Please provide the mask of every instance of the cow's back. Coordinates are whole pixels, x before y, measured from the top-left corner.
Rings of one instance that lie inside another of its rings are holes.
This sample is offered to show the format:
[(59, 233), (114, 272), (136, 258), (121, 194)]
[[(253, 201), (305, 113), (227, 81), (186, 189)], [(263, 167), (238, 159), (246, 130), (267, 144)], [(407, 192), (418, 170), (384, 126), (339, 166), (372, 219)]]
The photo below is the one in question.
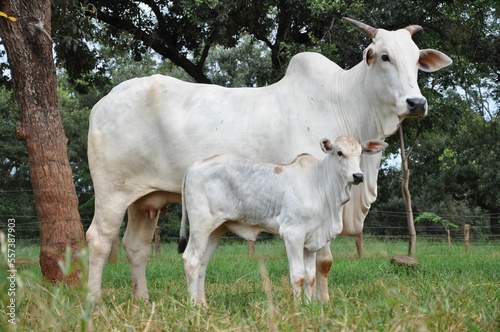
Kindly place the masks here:
[(304, 66), (313, 66), (317, 61), (317, 69), (311, 72), (318, 73), (328, 63), (333, 71), (337, 69), (336, 65), (322, 56), (309, 52), (292, 62), (286, 76), (279, 82), (263, 88), (228, 88), (212, 85), (189, 83), (161, 75), (132, 79), (117, 86), (96, 104), (91, 113), (89, 133), (89, 162), (94, 182), (99, 186), (100, 178), (105, 182), (110, 180), (116, 183), (127, 181), (143, 185), (146, 191), (150, 188), (180, 193), (183, 174), (189, 165), (196, 161), (218, 154), (229, 154), (248, 159), (277, 163), (290, 163), (299, 153), (307, 152), (319, 157), (322, 153), (317, 143), (319, 139), (330, 134), (329, 122), (320, 116), (328, 106), (321, 91), (315, 88), (314, 104), (311, 104), (310, 94), (302, 90), (308, 80)]

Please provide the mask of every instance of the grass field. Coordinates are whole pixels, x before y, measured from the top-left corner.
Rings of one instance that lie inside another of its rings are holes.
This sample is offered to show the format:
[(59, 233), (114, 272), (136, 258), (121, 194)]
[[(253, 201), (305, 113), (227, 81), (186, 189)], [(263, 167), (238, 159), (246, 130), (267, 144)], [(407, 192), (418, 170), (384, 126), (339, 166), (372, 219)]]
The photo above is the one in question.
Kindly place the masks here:
[(418, 241), (417, 248), (418, 268), (407, 269), (390, 265), (389, 260), (394, 255), (407, 253), (407, 243), (400, 241), (382, 241), (366, 237), (364, 258), (355, 258), (354, 238), (339, 238), (332, 243), (334, 261), (329, 281), (330, 301), (329, 305), (293, 303), (283, 242), (277, 240), (257, 242), (255, 258), (248, 257), (246, 243), (226, 240), (220, 245), (211, 261), (207, 272), (206, 289), (209, 309), (205, 311), (188, 305), (188, 296), (181, 256), (176, 251), (176, 244), (163, 244), (160, 255), (149, 260), (147, 274), (151, 303), (134, 303), (130, 286), (130, 272), (122, 250), (119, 263), (106, 266), (103, 279), (103, 298), (94, 308), (85, 302), (85, 283), (77, 287), (43, 283), (37, 262), (38, 252), (37, 246), (18, 243), (16, 247), (17, 262), (16, 325), (8, 324), (6, 313), (9, 301), (7, 276), (4, 267), (0, 267), (1, 331), (152, 331), (500, 331), (500, 242), (471, 243), (470, 251), (466, 253), (462, 244), (457, 243), (450, 247), (444, 242)]

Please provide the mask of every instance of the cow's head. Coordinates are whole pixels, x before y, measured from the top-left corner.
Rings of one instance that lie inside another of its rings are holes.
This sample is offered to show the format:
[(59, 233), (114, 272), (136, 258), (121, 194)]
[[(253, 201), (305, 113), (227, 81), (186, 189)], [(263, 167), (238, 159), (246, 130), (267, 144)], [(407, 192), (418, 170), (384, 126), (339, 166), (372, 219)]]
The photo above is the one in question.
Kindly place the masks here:
[(363, 143), (359, 144), (356, 139), (350, 136), (340, 136), (332, 143), (329, 139), (325, 138), (320, 141), (321, 150), (330, 156), (329, 157), (334, 159), (332, 165), (336, 165), (335, 170), (342, 179), (346, 179), (346, 183), (357, 184), (363, 182), (364, 176), (360, 168), (361, 154), (375, 154), (380, 152), (388, 146), (388, 144), (380, 140), (370, 140)]
[(372, 39), (372, 43), (364, 50), (363, 60), (367, 67), (366, 82), (372, 87), (367, 91), (373, 91), (374, 95), (369, 97), (378, 99), (389, 108), (396, 111), (401, 120), (408, 117), (426, 116), (428, 107), (426, 98), (421, 94), (417, 80), (418, 69), (428, 72), (436, 71), (451, 64), (452, 60), (444, 53), (431, 49), (419, 50), (417, 46), (412, 39), (413, 34), (423, 29), (416, 24), (396, 31), (390, 31), (375, 28), (349, 18), (343, 18)]

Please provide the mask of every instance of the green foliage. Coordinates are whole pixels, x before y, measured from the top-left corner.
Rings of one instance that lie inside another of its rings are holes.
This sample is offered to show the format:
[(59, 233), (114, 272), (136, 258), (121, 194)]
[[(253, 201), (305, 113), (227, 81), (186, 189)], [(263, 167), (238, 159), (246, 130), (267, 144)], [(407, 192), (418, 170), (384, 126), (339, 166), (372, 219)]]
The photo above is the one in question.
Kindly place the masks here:
[(272, 70), (270, 63), (267, 60), (269, 56), (269, 51), (264, 44), (256, 42), (248, 35), (244, 35), (240, 40), (236, 48), (226, 48), (219, 46), (214, 47), (207, 60), (207, 72), (209, 77), (214, 84), (230, 87), (250, 87), (263, 86), (271, 81), (270, 74)]
[(96, 41), (96, 37), (102, 36), (100, 29), (97, 24), (88, 17), (93, 12), (82, 6), (82, 2), (74, 0), (66, 1), (56, 0), (51, 2), (52, 6), (51, 8), (52, 36), (55, 42), (54, 49), (56, 53), (56, 65), (65, 69), (68, 74), (68, 80), (76, 91), (80, 93), (88, 93), (91, 86), (103, 86), (108, 83), (108, 79), (104, 76), (101, 57), (97, 49), (91, 43)]
[[(435, 48), (448, 54), (454, 61), (453, 65), (435, 73), (419, 73), (419, 85), (430, 106), (427, 118), (406, 120), (404, 126), (406, 146), (413, 146), (410, 158), (410, 185), (415, 213), (431, 212), (446, 218), (457, 225), (465, 223), (464, 214), (477, 213), (478, 207), (494, 216), (500, 215), (499, 179), (494, 165), (500, 164), (498, 109), (500, 98), (498, 79), (500, 75), (499, 1), (487, 0), (461, 1), (330, 1), (321, 0), (251, 1), (188, 0), (176, 1), (155, 0), (146, 2), (100, 0), (89, 2), (56, 0), (52, 2), (52, 36), (54, 40), (59, 79), (59, 95), (62, 118), (69, 141), (68, 152), (81, 207), (82, 218), (86, 227), (93, 215), (92, 188), (86, 153), (88, 115), (93, 105), (114, 86), (127, 79), (158, 73), (171, 75), (185, 80), (211, 82), (227, 86), (263, 86), (281, 78), (289, 60), (296, 52), (309, 50), (321, 52), (344, 68), (350, 68), (361, 60), (362, 52), (369, 42), (365, 36), (340, 19), (345, 15), (377, 27), (396, 29), (411, 24), (420, 24), (425, 30), (412, 37), (421, 48)], [(18, 115), (10, 90), (10, 78), (3, 62), (0, 97), (0, 189), (0, 216), (22, 216), (27, 228), (34, 230), (29, 236), (36, 236), (37, 228), (26, 150), (15, 134)], [(367, 218), (367, 225), (377, 225), (386, 235), (392, 231), (388, 225), (400, 222), (396, 213), (404, 210), (400, 192), (400, 169), (390, 164), (382, 169), (379, 178), (379, 195)], [(176, 233), (179, 214), (178, 207), (166, 219), (160, 219), (160, 223), (172, 237)], [(397, 136), (386, 138), (390, 145), (386, 152), (396, 154), (398, 150)]]
[(443, 218), (432, 212), (424, 212), (415, 218), (414, 223), (422, 222), (425, 221), (429, 221), (433, 223), (439, 223), (446, 229), (459, 229), (459, 226)]
[(33, 194), (31, 188), (29, 177), (28, 157), (26, 149), (22, 141), (17, 138), (16, 129), (16, 124), (19, 120), (19, 114), (13, 98), (13, 94), (9, 89), (4, 86), (0, 86), (0, 223), (0, 228), (6, 227), (7, 218), (14, 218), (18, 216), (24, 216), (16, 219), (16, 231), (18, 235), (34, 238), (38, 237), (38, 226), (36, 222), (36, 213)]
[(487, 210), (500, 210), (500, 194), (498, 190), (500, 183), (496, 168), (491, 166), (500, 164), (500, 143), (498, 139), (500, 135), (500, 119), (494, 118), (489, 121), (479, 115), (472, 115), (464, 126), (448, 142), (448, 146), (440, 157), (442, 165), (440, 171), (443, 178), (449, 179), (446, 184), (445, 189), (453, 194), (455, 198), (467, 201), (473, 205), (477, 205)]

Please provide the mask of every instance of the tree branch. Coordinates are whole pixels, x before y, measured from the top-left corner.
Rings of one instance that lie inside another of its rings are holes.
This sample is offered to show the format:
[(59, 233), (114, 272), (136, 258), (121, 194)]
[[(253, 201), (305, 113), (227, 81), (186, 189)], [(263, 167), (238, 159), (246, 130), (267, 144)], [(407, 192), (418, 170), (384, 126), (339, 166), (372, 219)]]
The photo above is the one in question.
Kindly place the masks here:
[[(138, 40), (143, 42), (154, 50), (159, 54), (172, 61), (176, 65), (182, 68), (199, 83), (212, 83), (210, 79), (203, 73), (203, 66), (196, 65), (174, 47), (176, 41), (173, 41), (171, 36), (166, 36), (167, 38), (163, 39), (156, 36), (151, 32), (142, 29), (134, 24), (131, 20), (123, 19), (114, 15), (109, 15), (100, 10), (100, 8), (96, 7), (93, 17), (120, 30), (130, 33)], [(208, 53), (208, 48), (205, 52)]]

